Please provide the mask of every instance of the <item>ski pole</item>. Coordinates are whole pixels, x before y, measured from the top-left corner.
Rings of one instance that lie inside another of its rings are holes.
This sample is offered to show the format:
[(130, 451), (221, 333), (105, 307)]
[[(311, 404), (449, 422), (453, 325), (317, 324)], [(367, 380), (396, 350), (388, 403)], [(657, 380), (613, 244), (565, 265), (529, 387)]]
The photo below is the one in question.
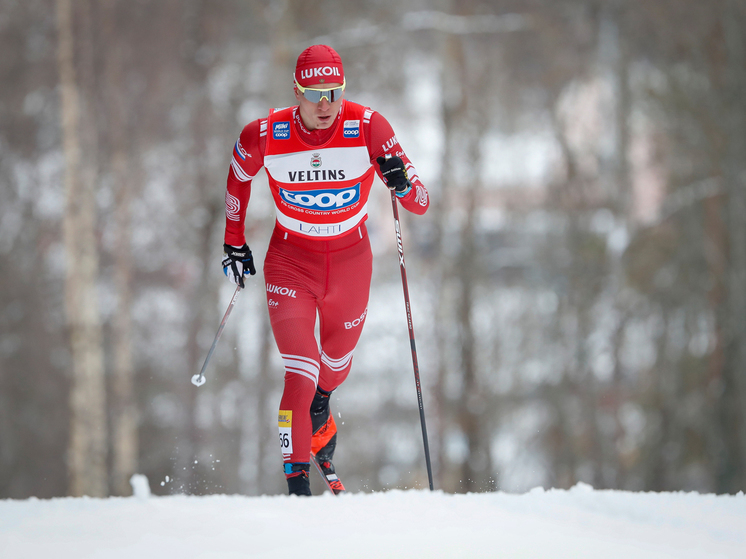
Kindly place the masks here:
[(210, 360), (230, 314), (237, 300), (238, 295), (241, 289), (241, 285), (237, 285), (228, 307), (224, 315), (217, 332), (214, 340), (199, 374), (195, 374), (191, 379), (192, 384), (198, 387), (204, 384), (206, 381), (204, 374), (206, 368)]
[(395, 193), (392, 191), (392, 202), (399, 260), (405, 303), (408, 325), (411, 350), (417, 395), (423, 438), (425, 456), (430, 490), (434, 490), (430, 455), (422, 394), (416, 348), (408, 286), (405, 264), (400, 222), (397, 202)]

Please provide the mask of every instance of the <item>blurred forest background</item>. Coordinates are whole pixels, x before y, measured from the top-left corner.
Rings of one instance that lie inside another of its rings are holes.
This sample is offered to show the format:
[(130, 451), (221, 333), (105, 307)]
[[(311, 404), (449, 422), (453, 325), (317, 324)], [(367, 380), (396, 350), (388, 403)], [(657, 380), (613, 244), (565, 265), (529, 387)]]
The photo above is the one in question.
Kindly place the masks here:
[[(309, 44), (329, 43), (343, 56), (349, 97), (386, 115), (431, 193), (431, 210), (419, 219), (403, 211), (404, 241), (436, 487), (448, 491), (524, 491), (535, 486), (566, 488), (581, 480), (600, 489), (746, 491), (746, 3), (742, 0), (366, 0), (0, 0), (0, 498), (130, 495), (129, 478), (135, 472), (147, 474), (154, 494), (285, 493), (275, 422), (284, 371), (269, 330), (261, 273), (241, 294), (207, 374), (207, 384), (197, 390), (188, 380), (201, 366), (233, 290), (221, 271), (225, 181), (235, 140), (245, 124), (293, 101), (291, 77), (297, 55)], [(375, 273), (367, 322), (349, 380), (332, 397), (340, 431), (336, 463), (348, 489), (364, 491), (428, 486), (388, 191), (378, 181), (369, 212)], [(274, 219), (263, 172), (254, 183), (246, 237), (260, 268)]]

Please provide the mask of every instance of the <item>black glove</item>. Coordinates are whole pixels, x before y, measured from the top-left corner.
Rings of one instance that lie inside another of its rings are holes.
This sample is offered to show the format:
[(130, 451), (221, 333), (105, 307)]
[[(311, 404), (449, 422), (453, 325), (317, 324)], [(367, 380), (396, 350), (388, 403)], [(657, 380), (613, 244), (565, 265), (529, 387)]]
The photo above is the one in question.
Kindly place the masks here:
[(376, 160), (380, 168), (381, 173), (388, 188), (396, 193), (397, 197), (402, 197), (408, 193), (412, 186), (410, 182), (402, 159), (398, 156), (394, 156), (387, 159), (380, 155)]
[(256, 270), (253, 261), (252, 253), (246, 243), (241, 247), (235, 247), (224, 243), (224, 256), (222, 262), (223, 270), (228, 279), (242, 288), (245, 288), (244, 281), (244, 275), (256, 275)]

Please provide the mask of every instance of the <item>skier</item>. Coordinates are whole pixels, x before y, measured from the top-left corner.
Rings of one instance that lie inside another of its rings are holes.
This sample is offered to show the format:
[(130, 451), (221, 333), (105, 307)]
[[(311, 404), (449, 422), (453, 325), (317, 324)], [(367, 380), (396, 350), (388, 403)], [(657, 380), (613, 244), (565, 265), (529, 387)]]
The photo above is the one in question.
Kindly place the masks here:
[[(244, 287), (244, 276), (256, 274), (252, 255), (244, 236), (244, 223), (252, 180), (264, 165), (276, 208), (276, 222), (264, 263), (267, 304), (273, 333), (285, 367), (284, 388), (278, 415), (279, 436), (289, 494), (311, 495), (309, 480), (310, 459), (316, 460), (335, 494), (345, 490), (336, 475), (332, 461), (338, 432), (329, 406), (330, 394), (346, 379), (367, 312), (372, 268), (372, 255), (365, 225), (368, 198), (376, 171), (404, 208), (416, 214), (424, 214), (429, 205), (428, 193), (386, 119), (375, 111), (344, 98), (346, 83), (341, 57), (327, 45), (313, 45), (299, 55), (294, 74), (294, 91), (298, 106), (271, 110), (268, 116), (247, 124), (236, 141), (227, 182), (223, 269), (229, 280)], [(318, 312), (320, 337), (317, 342), (314, 332)]]

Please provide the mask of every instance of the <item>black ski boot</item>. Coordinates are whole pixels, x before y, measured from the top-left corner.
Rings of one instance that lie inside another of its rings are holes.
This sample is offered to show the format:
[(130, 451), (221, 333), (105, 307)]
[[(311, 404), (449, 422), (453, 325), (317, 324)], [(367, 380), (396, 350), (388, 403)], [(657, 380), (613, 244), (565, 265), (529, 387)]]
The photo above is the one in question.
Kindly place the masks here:
[(333, 415), (330, 412), (329, 402), (331, 393), (318, 388), (310, 409), (311, 414), (313, 437), (312, 435), (311, 453), (323, 476), (329, 489), (335, 494), (339, 494), (345, 491), (344, 486), (337, 476), (332, 462), (337, 440), (337, 430)]
[(288, 489), (289, 495), (311, 496), (309, 475), (310, 463), (296, 463), (294, 464), (288, 463), (284, 465), (284, 470), (287, 477)]

